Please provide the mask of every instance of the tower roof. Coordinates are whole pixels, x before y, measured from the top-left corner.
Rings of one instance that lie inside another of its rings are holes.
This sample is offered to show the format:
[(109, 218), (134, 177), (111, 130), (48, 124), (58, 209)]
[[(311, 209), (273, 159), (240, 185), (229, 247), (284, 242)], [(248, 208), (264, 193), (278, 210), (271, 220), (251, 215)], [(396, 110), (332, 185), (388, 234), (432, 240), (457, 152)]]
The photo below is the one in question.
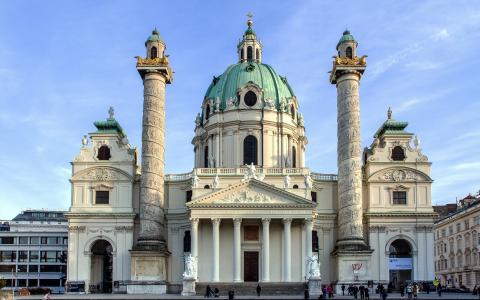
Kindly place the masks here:
[(105, 120), (99, 121), (94, 122), (94, 126), (98, 129), (95, 133), (103, 133), (118, 134), (122, 137), (125, 136), (123, 129), (118, 122), (114, 117), (114, 112), (113, 107), (110, 107), (109, 112), (109, 116), (110, 117)]
[(154, 28), (151, 35), (148, 38), (145, 43), (145, 47), (149, 42), (159, 42), (164, 44), (164, 42), (160, 35), (158, 30), (156, 29), (158, 28)]
[(342, 36), (337, 44), (336, 48), (338, 48), (340, 44), (341, 44), (348, 41), (352, 41), (356, 43), (357, 43), (353, 36), (348, 29), (344, 31)]
[(405, 131), (404, 129), (408, 126), (408, 122), (400, 121), (395, 121), (392, 117), (392, 112), (391, 108), (389, 108), (387, 114), (387, 119), (380, 127), (375, 134), (374, 137), (375, 138), (382, 136), (389, 135), (413, 135), (410, 133)]

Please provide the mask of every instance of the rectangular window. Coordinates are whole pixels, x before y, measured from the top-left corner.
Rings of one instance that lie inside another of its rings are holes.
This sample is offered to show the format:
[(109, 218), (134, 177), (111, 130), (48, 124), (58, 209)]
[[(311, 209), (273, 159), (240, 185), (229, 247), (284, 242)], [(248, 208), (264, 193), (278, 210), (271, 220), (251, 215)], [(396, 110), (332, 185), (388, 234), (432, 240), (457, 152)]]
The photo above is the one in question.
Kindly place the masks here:
[(41, 237), (40, 241), (42, 245), (46, 245), (47, 243), (47, 237)]
[(186, 202), (190, 202), (192, 199), (192, 190), (188, 190), (187, 192), (186, 190)]
[(469, 219), (468, 219), (464, 221), (465, 226), (465, 230), (468, 230), (469, 228)]
[(19, 244), (25, 245), (23, 244), (28, 244), (28, 239), (30, 238), (26, 237), (19, 237)]
[(474, 216), (474, 225), (479, 225), (480, 223), (480, 216), (476, 216), (475, 218)]
[(56, 287), (60, 286), (60, 280), (58, 279), (40, 279), (40, 286), (45, 287)]
[(446, 229), (442, 229), (441, 231), (441, 235), (442, 237), (446, 237)]
[(318, 252), (319, 250), (319, 241), (317, 233), (317, 231), (313, 230), (312, 233), (312, 252)]
[(456, 225), (457, 232), (460, 232), (461, 230), (461, 225), (462, 224), (458, 223)]
[(61, 270), (60, 265), (40, 265), (40, 272), (43, 273), (60, 272)]
[(39, 252), (37, 251), (30, 251), (29, 256), (29, 261), (32, 262), (38, 262), (39, 260)]
[(30, 240), (30, 244), (37, 245), (35, 244), (39, 244), (39, 237), (31, 237)]
[(393, 191), (393, 204), (396, 205), (406, 205), (407, 203), (407, 195), (406, 191)]
[(312, 191), (311, 193), (311, 197), (312, 201), (313, 202), (317, 203), (317, 192)]
[(109, 204), (109, 191), (96, 191), (95, 194), (95, 204)]
[(27, 262), (28, 260), (28, 251), (19, 251), (18, 260), (20, 262)]
[(58, 244), (57, 243), (57, 237), (47, 237), (47, 244), (52, 245)]
[(18, 281), (18, 287), (26, 287), (27, 285), (27, 279), (20, 279), (16, 280)]
[(26, 273), (27, 271), (27, 265), (18, 265), (17, 270), (19, 273)]
[[(15, 270), (15, 265), (0, 265), (0, 273), (11, 273), (13, 269), (14, 272)], [(8, 286), (7, 284), (6, 286)]]
[(0, 244), (14, 244), (14, 237), (0, 237)]
[(58, 253), (55, 251), (41, 251), (40, 254), (40, 261), (43, 262), (56, 262), (57, 258), (56, 254)]
[(449, 226), (448, 231), (449, 229), (449, 235), (452, 235), (453, 233), (453, 226)]
[(29, 279), (28, 282), (28, 286), (31, 287), (37, 287), (38, 285), (38, 279)]
[(29, 265), (29, 271), (30, 273), (34, 273), (38, 272), (38, 265)]
[(68, 237), (63, 237), (62, 240), (63, 242), (62, 243), (63, 245), (67, 245), (68, 243)]
[(16, 251), (0, 251), (0, 262), (15, 262), (16, 260)]

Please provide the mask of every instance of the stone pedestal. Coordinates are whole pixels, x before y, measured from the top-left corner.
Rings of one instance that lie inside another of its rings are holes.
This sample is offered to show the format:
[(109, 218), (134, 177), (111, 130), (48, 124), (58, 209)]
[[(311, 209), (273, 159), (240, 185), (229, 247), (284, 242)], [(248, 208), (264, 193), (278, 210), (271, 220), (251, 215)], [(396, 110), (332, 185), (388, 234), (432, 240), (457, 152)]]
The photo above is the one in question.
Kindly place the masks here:
[(370, 272), (371, 258), (372, 250), (358, 251), (341, 251), (337, 250), (332, 253), (335, 260), (335, 266), (338, 276), (338, 281), (336, 285), (337, 293), (341, 292), (341, 285), (343, 284), (346, 286), (353, 284), (357, 285), (362, 284), (366, 286), (368, 281), (372, 278)]
[(196, 280), (193, 278), (184, 278), (183, 281), (183, 286), (181, 295), (184, 296), (191, 296), (196, 295), (196, 290), (195, 292), (196, 284)]
[(167, 290), (167, 283), (166, 285), (167, 276), (166, 272), (167, 268), (167, 254), (164, 252), (141, 250), (131, 250), (131, 275), (132, 281), (127, 286), (127, 294), (165, 294)]
[(310, 277), (308, 280), (309, 294), (309, 298), (312, 299), (318, 299), (322, 292), (321, 277)]

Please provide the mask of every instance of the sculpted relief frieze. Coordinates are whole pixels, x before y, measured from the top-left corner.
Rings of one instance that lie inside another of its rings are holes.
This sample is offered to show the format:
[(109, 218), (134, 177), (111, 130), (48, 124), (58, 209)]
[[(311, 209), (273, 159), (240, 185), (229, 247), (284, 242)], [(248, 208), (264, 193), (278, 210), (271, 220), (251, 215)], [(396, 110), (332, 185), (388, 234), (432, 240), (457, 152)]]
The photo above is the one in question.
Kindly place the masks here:
[(125, 175), (114, 169), (110, 168), (101, 167), (97, 167), (97, 168), (88, 169), (84, 172), (77, 176), (74, 176), (73, 180), (79, 180), (100, 181), (106, 181), (125, 180), (129, 180), (129, 178)]
[(235, 193), (228, 196), (222, 199), (220, 202), (225, 203), (281, 203), (283, 202), (279, 199), (266, 194), (262, 194), (254, 191), (248, 190), (246, 190), (239, 193)]
[(430, 181), (430, 178), (420, 172), (414, 170), (406, 169), (388, 169), (390, 170), (383, 171), (379, 173), (378, 174), (375, 179), (380, 180), (399, 182), (404, 181), (421, 181), (425, 180)]

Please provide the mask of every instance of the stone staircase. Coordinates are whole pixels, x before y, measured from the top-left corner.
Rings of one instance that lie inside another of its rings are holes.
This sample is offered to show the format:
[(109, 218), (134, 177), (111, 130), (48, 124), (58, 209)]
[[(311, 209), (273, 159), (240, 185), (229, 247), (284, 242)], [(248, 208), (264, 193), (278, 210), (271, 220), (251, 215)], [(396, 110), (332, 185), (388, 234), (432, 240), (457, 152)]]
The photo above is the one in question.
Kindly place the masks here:
[[(206, 282), (196, 283), (196, 291), (197, 295), (201, 296), (205, 295), (206, 290), (206, 286), (209, 285), (212, 289), (218, 288), (220, 292), (220, 296), (228, 296), (228, 291), (232, 290), (235, 291), (235, 296), (239, 296), (256, 295), (256, 288), (258, 284), (257, 282), (243, 282), (239, 283), (219, 282), (214, 282), (210, 283)], [(260, 283), (261, 289), (262, 287), (261, 294), (262, 296), (267, 295), (277, 296), (284, 295), (290, 295), (303, 296), (305, 282), (269, 282), (267, 283)]]

